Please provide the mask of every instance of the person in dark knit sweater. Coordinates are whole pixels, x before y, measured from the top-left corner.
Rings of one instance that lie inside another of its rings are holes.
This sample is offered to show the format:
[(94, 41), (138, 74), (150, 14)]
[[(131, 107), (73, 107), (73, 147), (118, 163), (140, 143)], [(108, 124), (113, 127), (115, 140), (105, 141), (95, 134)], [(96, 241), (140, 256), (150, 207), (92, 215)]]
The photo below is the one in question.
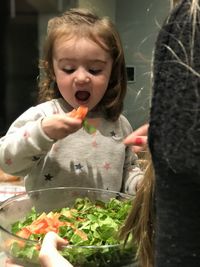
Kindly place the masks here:
[(182, 0), (172, 12), (160, 31), (157, 40), (154, 53), (153, 88), (152, 106), (150, 116), (149, 137), (149, 145), (155, 172), (155, 195), (156, 217), (155, 240), (155, 267), (200, 267), (200, 208), (198, 205), (200, 197), (200, 19), (199, 0)]
[(138, 246), (137, 258), (141, 267), (200, 267), (200, 210), (198, 203), (200, 195), (200, 98), (200, 15), (199, 0), (176, 1), (176, 5), (162, 27), (158, 35), (154, 51), (153, 70), (153, 87), (148, 138), (148, 143), (152, 158), (140, 188), (136, 194), (132, 210), (121, 232), (121, 237), (126, 238), (132, 232), (134, 236), (134, 241)]

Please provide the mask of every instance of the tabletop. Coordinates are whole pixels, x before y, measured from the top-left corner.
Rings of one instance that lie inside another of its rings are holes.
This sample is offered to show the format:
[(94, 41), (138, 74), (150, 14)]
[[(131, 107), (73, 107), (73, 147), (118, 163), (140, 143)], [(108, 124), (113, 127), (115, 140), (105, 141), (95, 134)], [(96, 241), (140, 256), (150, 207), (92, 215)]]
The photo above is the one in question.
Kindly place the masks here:
[(4, 201), (8, 198), (23, 192), (25, 192), (24, 182), (22, 178), (16, 176), (10, 175), (4, 172), (0, 169), (0, 202)]

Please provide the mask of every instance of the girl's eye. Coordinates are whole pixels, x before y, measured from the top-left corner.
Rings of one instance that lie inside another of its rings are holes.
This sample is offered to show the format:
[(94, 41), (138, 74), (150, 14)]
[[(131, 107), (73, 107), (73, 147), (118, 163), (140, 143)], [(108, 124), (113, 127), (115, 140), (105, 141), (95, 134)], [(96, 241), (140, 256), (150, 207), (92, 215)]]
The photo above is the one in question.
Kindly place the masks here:
[(92, 75), (96, 75), (100, 73), (101, 73), (102, 70), (100, 69), (89, 69), (89, 71)]
[(75, 70), (76, 69), (63, 69), (64, 72), (68, 74), (72, 74)]

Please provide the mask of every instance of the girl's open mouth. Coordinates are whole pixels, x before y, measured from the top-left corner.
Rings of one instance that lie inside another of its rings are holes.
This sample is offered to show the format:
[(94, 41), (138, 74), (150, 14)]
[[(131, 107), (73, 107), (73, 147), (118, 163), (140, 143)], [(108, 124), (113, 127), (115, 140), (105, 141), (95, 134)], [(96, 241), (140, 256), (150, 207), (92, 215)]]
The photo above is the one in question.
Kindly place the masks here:
[(87, 101), (89, 99), (90, 95), (90, 93), (89, 92), (84, 90), (79, 90), (81, 91), (77, 91), (75, 95), (76, 99), (79, 101)]

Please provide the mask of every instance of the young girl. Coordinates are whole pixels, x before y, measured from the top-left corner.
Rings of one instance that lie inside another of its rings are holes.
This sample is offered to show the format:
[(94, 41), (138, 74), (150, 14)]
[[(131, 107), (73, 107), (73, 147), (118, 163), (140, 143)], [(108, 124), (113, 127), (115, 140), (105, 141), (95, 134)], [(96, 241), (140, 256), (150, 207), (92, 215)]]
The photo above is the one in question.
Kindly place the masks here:
[[(124, 138), (132, 132), (131, 126), (125, 117), (121, 115), (126, 89), (126, 73), (124, 55), (120, 38), (114, 26), (108, 18), (100, 18), (87, 10), (77, 9), (72, 9), (49, 21), (43, 59), (40, 65), (41, 73), (39, 83), (40, 90), (39, 94), (40, 104), (29, 109), (13, 122), (6, 135), (0, 139), (0, 166), (5, 172), (25, 178), (25, 185), (28, 190), (61, 186), (71, 186), (92, 187), (125, 192), (133, 194), (137, 185), (143, 174), (136, 164), (137, 157), (123, 142)], [(71, 111), (81, 106), (88, 107), (87, 123), (92, 124), (97, 130), (91, 134), (83, 128), (83, 119), (72, 117)]]

